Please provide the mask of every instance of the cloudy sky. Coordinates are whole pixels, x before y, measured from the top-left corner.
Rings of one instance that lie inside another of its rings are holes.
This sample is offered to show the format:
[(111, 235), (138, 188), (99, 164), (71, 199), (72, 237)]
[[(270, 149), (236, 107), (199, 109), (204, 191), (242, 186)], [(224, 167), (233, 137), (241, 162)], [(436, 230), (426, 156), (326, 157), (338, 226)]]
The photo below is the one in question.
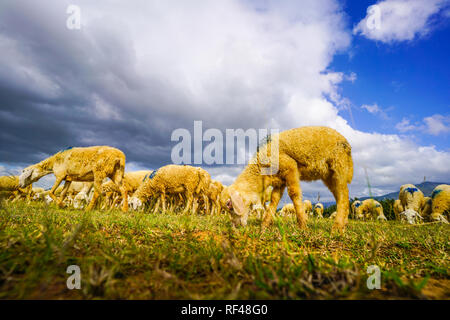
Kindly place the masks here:
[[(92, 1), (2, 0), (0, 4), (0, 174), (15, 173), (22, 168), (69, 146), (110, 145), (121, 149), (127, 154), (127, 170), (154, 169), (171, 162), (172, 132), (179, 127), (193, 131), (194, 120), (203, 120), (203, 128), (238, 129), (277, 127), (281, 130), (308, 125), (325, 125), (336, 129), (346, 137), (352, 146), (355, 169), (354, 179), (350, 188), (352, 197), (369, 195), (365, 172), (376, 195), (398, 190), (400, 184), (427, 181), (450, 182), (450, 70), (448, 61), (450, 30), (450, 0), (432, 0), (334, 1), (330, 0), (293, 1), (257, 0), (174, 0)], [(213, 177), (229, 185), (242, 169), (237, 165), (207, 167)], [(315, 198), (319, 190), (324, 201), (333, 199), (322, 183), (302, 183), (306, 198)], [(76, 29), (76, 16), (69, 5), (79, 8), (81, 27)], [(37, 184), (48, 186), (53, 179), (49, 176)]]

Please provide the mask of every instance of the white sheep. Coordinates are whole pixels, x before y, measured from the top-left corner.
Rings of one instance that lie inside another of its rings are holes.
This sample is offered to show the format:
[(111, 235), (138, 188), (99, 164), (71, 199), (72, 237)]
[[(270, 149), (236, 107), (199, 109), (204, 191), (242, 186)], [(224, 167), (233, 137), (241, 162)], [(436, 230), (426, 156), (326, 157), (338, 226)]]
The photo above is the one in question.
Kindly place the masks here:
[[(109, 178), (118, 185), (125, 200), (122, 209), (125, 213), (128, 209), (127, 201), (128, 199), (126, 189), (122, 187), (122, 182), (124, 174), (126, 157), (124, 153), (118, 149), (106, 146), (93, 146), (95, 147), (77, 148), (70, 148), (62, 151), (38, 163), (28, 167), (23, 170), (19, 178), (19, 186), (23, 188), (38, 180), (44, 176), (53, 173), (56, 178), (55, 183), (50, 191), (49, 195), (59, 206), (63, 206), (63, 200), (72, 181), (94, 181), (94, 195), (87, 209), (88, 211), (93, 209), (101, 192), (101, 186), (102, 182), (105, 178)], [(54, 193), (63, 180), (65, 183), (59, 201), (56, 197)]]
[[(253, 204), (261, 203), (265, 189), (271, 184), (273, 188), (270, 204), (266, 212), (263, 224), (263, 229), (273, 222), (273, 215), (287, 185), (289, 195), (294, 205), (298, 224), (300, 228), (307, 228), (307, 216), (304, 211), (299, 180), (312, 181), (321, 179), (335, 197), (337, 204), (337, 215), (333, 228), (338, 231), (344, 232), (349, 210), (348, 185), (353, 179), (353, 162), (351, 154), (351, 146), (343, 136), (331, 128), (311, 126), (287, 130), (275, 135), (268, 137), (267, 142), (259, 148), (257, 153), (233, 184), (223, 190), (221, 200), (222, 204), (229, 211), (234, 225), (246, 225), (249, 212)], [(270, 163), (272, 171), (267, 170)]]
[(198, 197), (203, 195), (203, 192), (209, 187), (211, 180), (209, 173), (205, 170), (198, 167), (194, 167), (185, 165), (167, 165), (157, 170), (145, 181), (138, 188), (130, 200), (131, 205), (135, 210), (143, 208), (144, 204), (151, 199), (158, 199), (153, 211), (157, 212), (161, 202), (163, 211), (166, 211), (166, 195), (172, 196), (181, 194), (186, 200), (186, 204), (183, 213), (187, 213), (190, 209), (194, 214), (196, 211), (196, 204), (198, 204)]

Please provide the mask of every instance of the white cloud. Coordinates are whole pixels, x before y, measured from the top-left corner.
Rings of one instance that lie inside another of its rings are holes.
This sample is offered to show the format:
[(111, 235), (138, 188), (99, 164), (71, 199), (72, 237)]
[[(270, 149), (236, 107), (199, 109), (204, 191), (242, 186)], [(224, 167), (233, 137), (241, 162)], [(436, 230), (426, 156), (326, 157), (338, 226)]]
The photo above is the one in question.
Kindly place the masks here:
[(403, 133), (407, 132), (416, 131), (423, 133), (437, 136), (442, 134), (446, 134), (450, 132), (450, 116), (446, 116), (438, 114), (433, 115), (428, 117), (423, 118), (423, 123), (419, 123), (411, 124), (409, 119), (403, 118), (401, 122), (396, 125), (396, 129)]
[[(403, 41), (412, 40), (417, 37), (423, 36), (429, 33), (432, 29), (432, 16), (438, 13), (449, 4), (449, 0), (383, 0), (368, 8), (367, 16), (356, 25), (353, 30), (353, 34), (360, 34), (370, 39), (390, 43), (397, 41)], [(442, 16), (447, 17), (444, 13)]]
[(365, 104), (361, 106), (361, 108), (366, 110), (370, 113), (372, 114), (381, 116), (384, 120), (389, 119), (389, 118), (385, 110), (381, 108), (378, 104), (374, 103), (375, 104), (369, 105)]
[(425, 131), (430, 134), (432, 135), (436, 135), (445, 134), (450, 132), (450, 116), (445, 116), (437, 114), (434, 115), (429, 117), (424, 118), (424, 121), (426, 125), (426, 127)]
[(396, 124), (396, 129), (403, 133), (411, 131), (420, 129), (420, 127), (416, 125), (411, 124), (409, 119), (405, 118), (403, 118), (400, 122)]

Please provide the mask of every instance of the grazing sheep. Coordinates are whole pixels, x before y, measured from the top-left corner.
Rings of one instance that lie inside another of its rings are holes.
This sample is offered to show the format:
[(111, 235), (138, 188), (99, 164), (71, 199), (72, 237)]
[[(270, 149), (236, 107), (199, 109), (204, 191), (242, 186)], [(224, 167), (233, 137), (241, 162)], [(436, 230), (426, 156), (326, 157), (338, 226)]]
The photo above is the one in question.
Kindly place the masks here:
[(209, 187), (205, 190), (205, 194), (209, 199), (211, 206), (212, 207), (207, 209), (211, 215), (216, 214), (214, 213), (220, 214), (220, 213), (222, 209), (220, 203), (220, 197), (221, 193), (223, 190), (224, 186), (220, 182), (215, 180), (211, 180)]
[(252, 210), (251, 213), (257, 215), (255, 216), (259, 219), (263, 218), (264, 213), (265, 211), (265, 207), (261, 204), (255, 204), (252, 206)]
[(424, 197), (422, 200), (420, 207), (420, 212), (419, 210), (420, 215), (425, 219), (423, 220), (429, 221), (433, 219), (431, 219), (432, 209), (432, 198), (430, 197)]
[(293, 214), (295, 214), (295, 208), (293, 204), (292, 203), (288, 203), (283, 206), (279, 213), (282, 216), (287, 216)]
[(431, 219), (434, 221), (439, 221), (448, 222), (450, 219), (450, 185), (438, 185), (433, 191), (431, 196), (432, 200), (432, 208)]
[(424, 195), (423, 194), (417, 187), (411, 184), (405, 184), (400, 187), (399, 198), (404, 209), (404, 210), (409, 209), (419, 212), (420, 210), (420, 206), (423, 200)]
[(335, 210), (329, 217), (329, 219), (335, 219), (335, 218), (337, 214), (337, 213)]
[(396, 219), (396, 220), (400, 220), (400, 213), (404, 211), (404, 209), (400, 200), (398, 199), (396, 200), (395, 200), (393, 205), (393, 209)]
[(209, 173), (201, 168), (184, 165), (166, 165), (156, 171), (147, 179), (142, 183), (133, 195), (130, 201), (134, 209), (141, 209), (145, 203), (152, 198), (158, 199), (153, 212), (158, 212), (160, 201), (162, 204), (162, 210), (166, 212), (166, 195), (175, 195), (182, 194), (186, 199), (186, 205), (183, 213), (187, 213), (192, 207), (192, 212), (196, 213), (196, 202), (198, 205), (198, 196), (209, 187), (211, 179)]
[(361, 215), (358, 215), (358, 207), (361, 206), (362, 202), (359, 200), (354, 200), (351, 206), (352, 218), (355, 219), (362, 219), (365, 218)]
[(93, 188), (93, 183), (87, 182), (83, 182), (85, 183), (79, 183), (81, 184), (81, 188), (78, 192), (74, 192), (73, 207), (76, 209), (82, 209), (88, 204), (90, 200), (89, 195), (91, 191)]
[[(25, 187), (38, 180), (44, 176), (49, 174), (54, 173), (56, 180), (49, 194), (49, 195), (59, 206), (63, 206), (63, 201), (72, 181), (94, 181), (94, 195), (87, 209), (88, 211), (93, 209), (100, 194), (102, 181), (108, 177), (120, 188), (124, 202), (122, 210), (126, 212), (128, 209), (127, 198), (127, 191), (122, 185), (126, 158), (123, 152), (115, 148), (104, 146), (93, 146), (95, 147), (77, 148), (71, 148), (61, 151), (37, 164), (25, 168), (19, 178), (20, 182), (20, 187)], [(59, 200), (56, 197), (54, 193), (63, 180), (65, 181), (64, 187)]]
[(14, 191), (18, 189), (19, 187), (19, 178), (16, 176), (0, 176), (0, 191)]
[[(225, 189), (220, 201), (227, 207), (235, 225), (246, 225), (249, 212), (252, 204), (261, 203), (265, 189), (270, 184), (273, 188), (271, 201), (263, 222), (263, 228), (272, 223), (274, 214), (286, 186), (290, 197), (294, 205), (298, 224), (300, 228), (307, 228), (307, 216), (303, 208), (302, 197), (299, 181), (312, 181), (321, 179), (335, 197), (337, 204), (337, 216), (333, 228), (344, 232), (349, 207), (348, 194), (348, 184), (352, 182), (353, 172), (353, 162), (351, 154), (351, 146), (343, 136), (333, 129), (326, 127), (313, 126), (290, 129), (268, 138), (266, 144), (260, 147), (256, 155), (231, 186)], [(262, 175), (262, 170), (267, 169), (268, 158), (272, 158), (278, 150), (278, 161), (271, 159), (272, 168), (277, 166), (278, 170), (271, 175)]]
[(28, 201), (30, 198), (32, 189), (32, 185), (27, 186), (25, 187), (21, 187), (19, 183), (19, 177), (17, 176), (0, 176), (0, 191), (7, 191), (9, 196), (13, 201), (13, 202), (24, 196)]
[(377, 201), (373, 199), (365, 199), (356, 209), (356, 215), (359, 219), (361, 217), (366, 220), (370, 220), (374, 219), (379, 220), (386, 220), (386, 217), (384, 216), (383, 209), (380, 203)]
[(313, 212), (313, 209), (312, 204), (310, 200), (304, 200), (303, 203), (304, 210), (306, 215), (308, 216), (312, 216)]
[(313, 214), (315, 217), (319, 218), (323, 218), (323, 214), (324, 210), (323, 204), (319, 203), (318, 203), (314, 205)]
[[(144, 170), (140, 170), (142, 171), (125, 172), (122, 184), (124, 188), (126, 188), (128, 194), (132, 195), (138, 188), (150, 175), (154, 171)], [(116, 203), (118, 203), (120, 199), (120, 191), (116, 184), (110, 180), (102, 183), (102, 194), (106, 195), (105, 200), (105, 205), (110, 207), (114, 207)], [(116, 196), (113, 200), (113, 198), (116, 194)]]

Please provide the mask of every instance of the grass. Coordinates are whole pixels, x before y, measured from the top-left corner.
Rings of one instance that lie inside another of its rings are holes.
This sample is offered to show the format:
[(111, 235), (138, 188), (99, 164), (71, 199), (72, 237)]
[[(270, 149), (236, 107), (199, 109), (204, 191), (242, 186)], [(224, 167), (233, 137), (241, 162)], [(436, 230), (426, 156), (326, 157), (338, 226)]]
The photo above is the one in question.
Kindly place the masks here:
[[(441, 224), (410, 226), (391, 221), (385, 223), (350, 221), (345, 235), (330, 235), (332, 221), (325, 219), (309, 219), (309, 229), (302, 231), (297, 228), (294, 218), (276, 218), (273, 226), (261, 233), (259, 220), (250, 217), (248, 227), (233, 229), (228, 216), (198, 216), (169, 213), (154, 215), (147, 213), (122, 213), (118, 210), (85, 212), (71, 209), (63, 210), (41, 204), (3, 204), (0, 210), (0, 299), (387, 299), (450, 298), (449, 255), (450, 226)], [(66, 284), (69, 275), (65, 272), (69, 265), (78, 265), (81, 269), (81, 290), (68, 290)], [(381, 270), (381, 290), (368, 290), (366, 283), (368, 276), (366, 270), (369, 265), (377, 265)]]

